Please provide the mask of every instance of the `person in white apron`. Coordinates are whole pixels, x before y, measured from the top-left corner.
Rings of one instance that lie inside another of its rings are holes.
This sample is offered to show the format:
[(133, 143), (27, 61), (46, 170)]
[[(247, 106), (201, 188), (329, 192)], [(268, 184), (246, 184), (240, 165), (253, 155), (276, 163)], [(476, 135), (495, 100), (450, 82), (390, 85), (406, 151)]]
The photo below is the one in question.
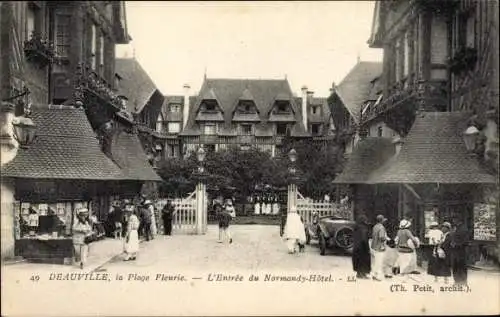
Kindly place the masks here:
[(126, 255), (124, 260), (127, 261), (132, 260), (136, 260), (137, 254), (139, 250), (139, 241), (138, 230), (140, 222), (137, 216), (136, 217), (136, 212), (133, 206), (127, 207), (127, 212), (131, 212), (128, 220), (127, 233), (125, 239), (125, 251)]
[(286, 241), (286, 245), (288, 250), (288, 253), (293, 254), (297, 252), (297, 248), (301, 252), (304, 248), (304, 246), (306, 241), (305, 228), (300, 216), (293, 210), (287, 214), (287, 217), (284, 234), (284, 240)]

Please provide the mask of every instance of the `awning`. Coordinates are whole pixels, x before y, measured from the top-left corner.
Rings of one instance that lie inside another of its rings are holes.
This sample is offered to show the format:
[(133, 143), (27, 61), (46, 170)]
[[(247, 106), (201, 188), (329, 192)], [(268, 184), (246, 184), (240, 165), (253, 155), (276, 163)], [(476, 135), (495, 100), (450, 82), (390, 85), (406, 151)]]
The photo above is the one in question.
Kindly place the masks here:
[(111, 147), (111, 154), (115, 163), (121, 168), (127, 180), (150, 181), (162, 181), (162, 179), (153, 169), (149, 162), (149, 160), (144, 151), (137, 135), (124, 132), (119, 132), (113, 139)]
[(38, 179), (61, 179), (96, 180), (122, 180), (125, 176), (117, 165), (112, 162), (102, 151), (83, 109), (76, 109), (72, 107), (37, 107), (32, 111), (31, 118), (37, 126), (35, 141), (26, 149), (19, 148), (16, 156), (13, 160), (2, 167), (1, 172), (2, 177), (8, 177)]
[(479, 163), (477, 157), (468, 153), (465, 146), (462, 135), (467, 127), (467, 121), (470, 114), (459, 112), (428, 112), (417, 116), (413, 126), (405, 140), (399, 155), (386, 163), (371, 177), (370, 182), (374, 184), (387, 183), (405, 183), (409, 184), (428, 183), (453, 184), (489, 184), (496, 183), (497, 179), (486, 171)]

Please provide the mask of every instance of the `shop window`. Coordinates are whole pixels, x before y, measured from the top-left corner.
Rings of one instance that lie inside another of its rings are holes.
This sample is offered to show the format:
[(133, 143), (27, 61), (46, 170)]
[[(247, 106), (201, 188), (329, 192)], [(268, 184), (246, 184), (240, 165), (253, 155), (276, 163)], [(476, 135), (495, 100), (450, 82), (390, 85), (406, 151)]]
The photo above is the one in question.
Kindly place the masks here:
[(48, 204), (44, 203), (30, 203), (22, 202), (19, 206), (18, 210), (19, 214), (18, 220), (16, 224), (16, 238), (43, 238), (44, 240), (57, 239), (71, 235), (71, 229), (77, 209), (84, 207), (89, 208), (88, 202), (70, 202), (52, 203)]
[(276, 134), (279, 136), (286, 136), (287, 132), (287, 124), (278, 123), (276, 126)]
[(180, 123), (178, 122), (169, 122), (168, 125), (168, 133), (179, 133), (180, 131)]

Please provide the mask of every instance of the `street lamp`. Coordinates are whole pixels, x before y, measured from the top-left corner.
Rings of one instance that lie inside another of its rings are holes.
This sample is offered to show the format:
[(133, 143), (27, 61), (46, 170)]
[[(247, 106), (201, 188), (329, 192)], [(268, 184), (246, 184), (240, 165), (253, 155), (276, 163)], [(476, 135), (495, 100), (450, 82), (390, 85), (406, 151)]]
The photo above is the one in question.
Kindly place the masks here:
[(468, 152), (472, 152), (474, 151), (476, 147), (476, 143), (479, 136), (480, 132), (475, 126), (472, 125), (467, 128), (463, 134), (463, 138), (465, 143), (466, 148)]
[(13, 102), (19, 107), (23, 107), (24, 113), (22, 116), (14, 118), (12, 122), (14, 135), (13, 135), (16, 140), (21, 148), (27, 148), (33, 141), (35, 137), (36, 126), (32, 120), (29, 116), (30, 112), (31, 105), (30, 96), (30, 90), (26, 87), (21, 91), (14, 89), (15, 93), (12, 97), (2, 100), (2, 103), (6, 102), (8, 103)]
[(199, 163), (198, 170), (200, 174), (204, 172), (203, 162), (204, 162), (206, 155), (206, 151), (202, 148), (204, 147), (199, 147), (199, 148), (196, 155), (197, 155), (197, 159)]
[(26, 116), (22, 116), (14, 119), (12, 123), (14, 130), (14, 137), (19, 144), (20, 148), (28, 148), (35, 138), (36, 126), (32, 120), (32, 119)]

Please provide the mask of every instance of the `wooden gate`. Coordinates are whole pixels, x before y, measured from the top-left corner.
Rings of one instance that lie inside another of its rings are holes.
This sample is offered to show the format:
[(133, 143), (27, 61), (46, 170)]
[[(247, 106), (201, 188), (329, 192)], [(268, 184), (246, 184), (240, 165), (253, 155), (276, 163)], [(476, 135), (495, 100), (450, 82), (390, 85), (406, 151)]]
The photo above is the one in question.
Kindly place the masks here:
[[(197, 205), (196, 191), (185, 198), (173, 198), (159, 199), (156, 206), (157, 210), (161, 211), (168, 201), (171, 201), (174, 207), (174, 212), (172, 226), (172, 230), (174, 234), (197, 234), (197, 221), (196, 217)], [(206, 216), (199, 220), (203, 222), (203, 227), (206, 228)], [(162, 233), (163, 231), (163, 225), (162, 221), (159, 221), (160, 225), (159, 226)], [(203, 209), (206, 211), (206, 208)]]
[(326, 216), (335, 216), (351, 220), (353, 219), (353, 214), (351, 209), (349, 205), (341, 203), (326, 201), (318, 200), (314, 200), (307, 198), (303, 197), (298, 191), (297, 194), (296, 206), (297, 212), (302, 218), (305, 223), (312, 223), (312, 216), (313, 212), (318, 212), (319, 217)]

